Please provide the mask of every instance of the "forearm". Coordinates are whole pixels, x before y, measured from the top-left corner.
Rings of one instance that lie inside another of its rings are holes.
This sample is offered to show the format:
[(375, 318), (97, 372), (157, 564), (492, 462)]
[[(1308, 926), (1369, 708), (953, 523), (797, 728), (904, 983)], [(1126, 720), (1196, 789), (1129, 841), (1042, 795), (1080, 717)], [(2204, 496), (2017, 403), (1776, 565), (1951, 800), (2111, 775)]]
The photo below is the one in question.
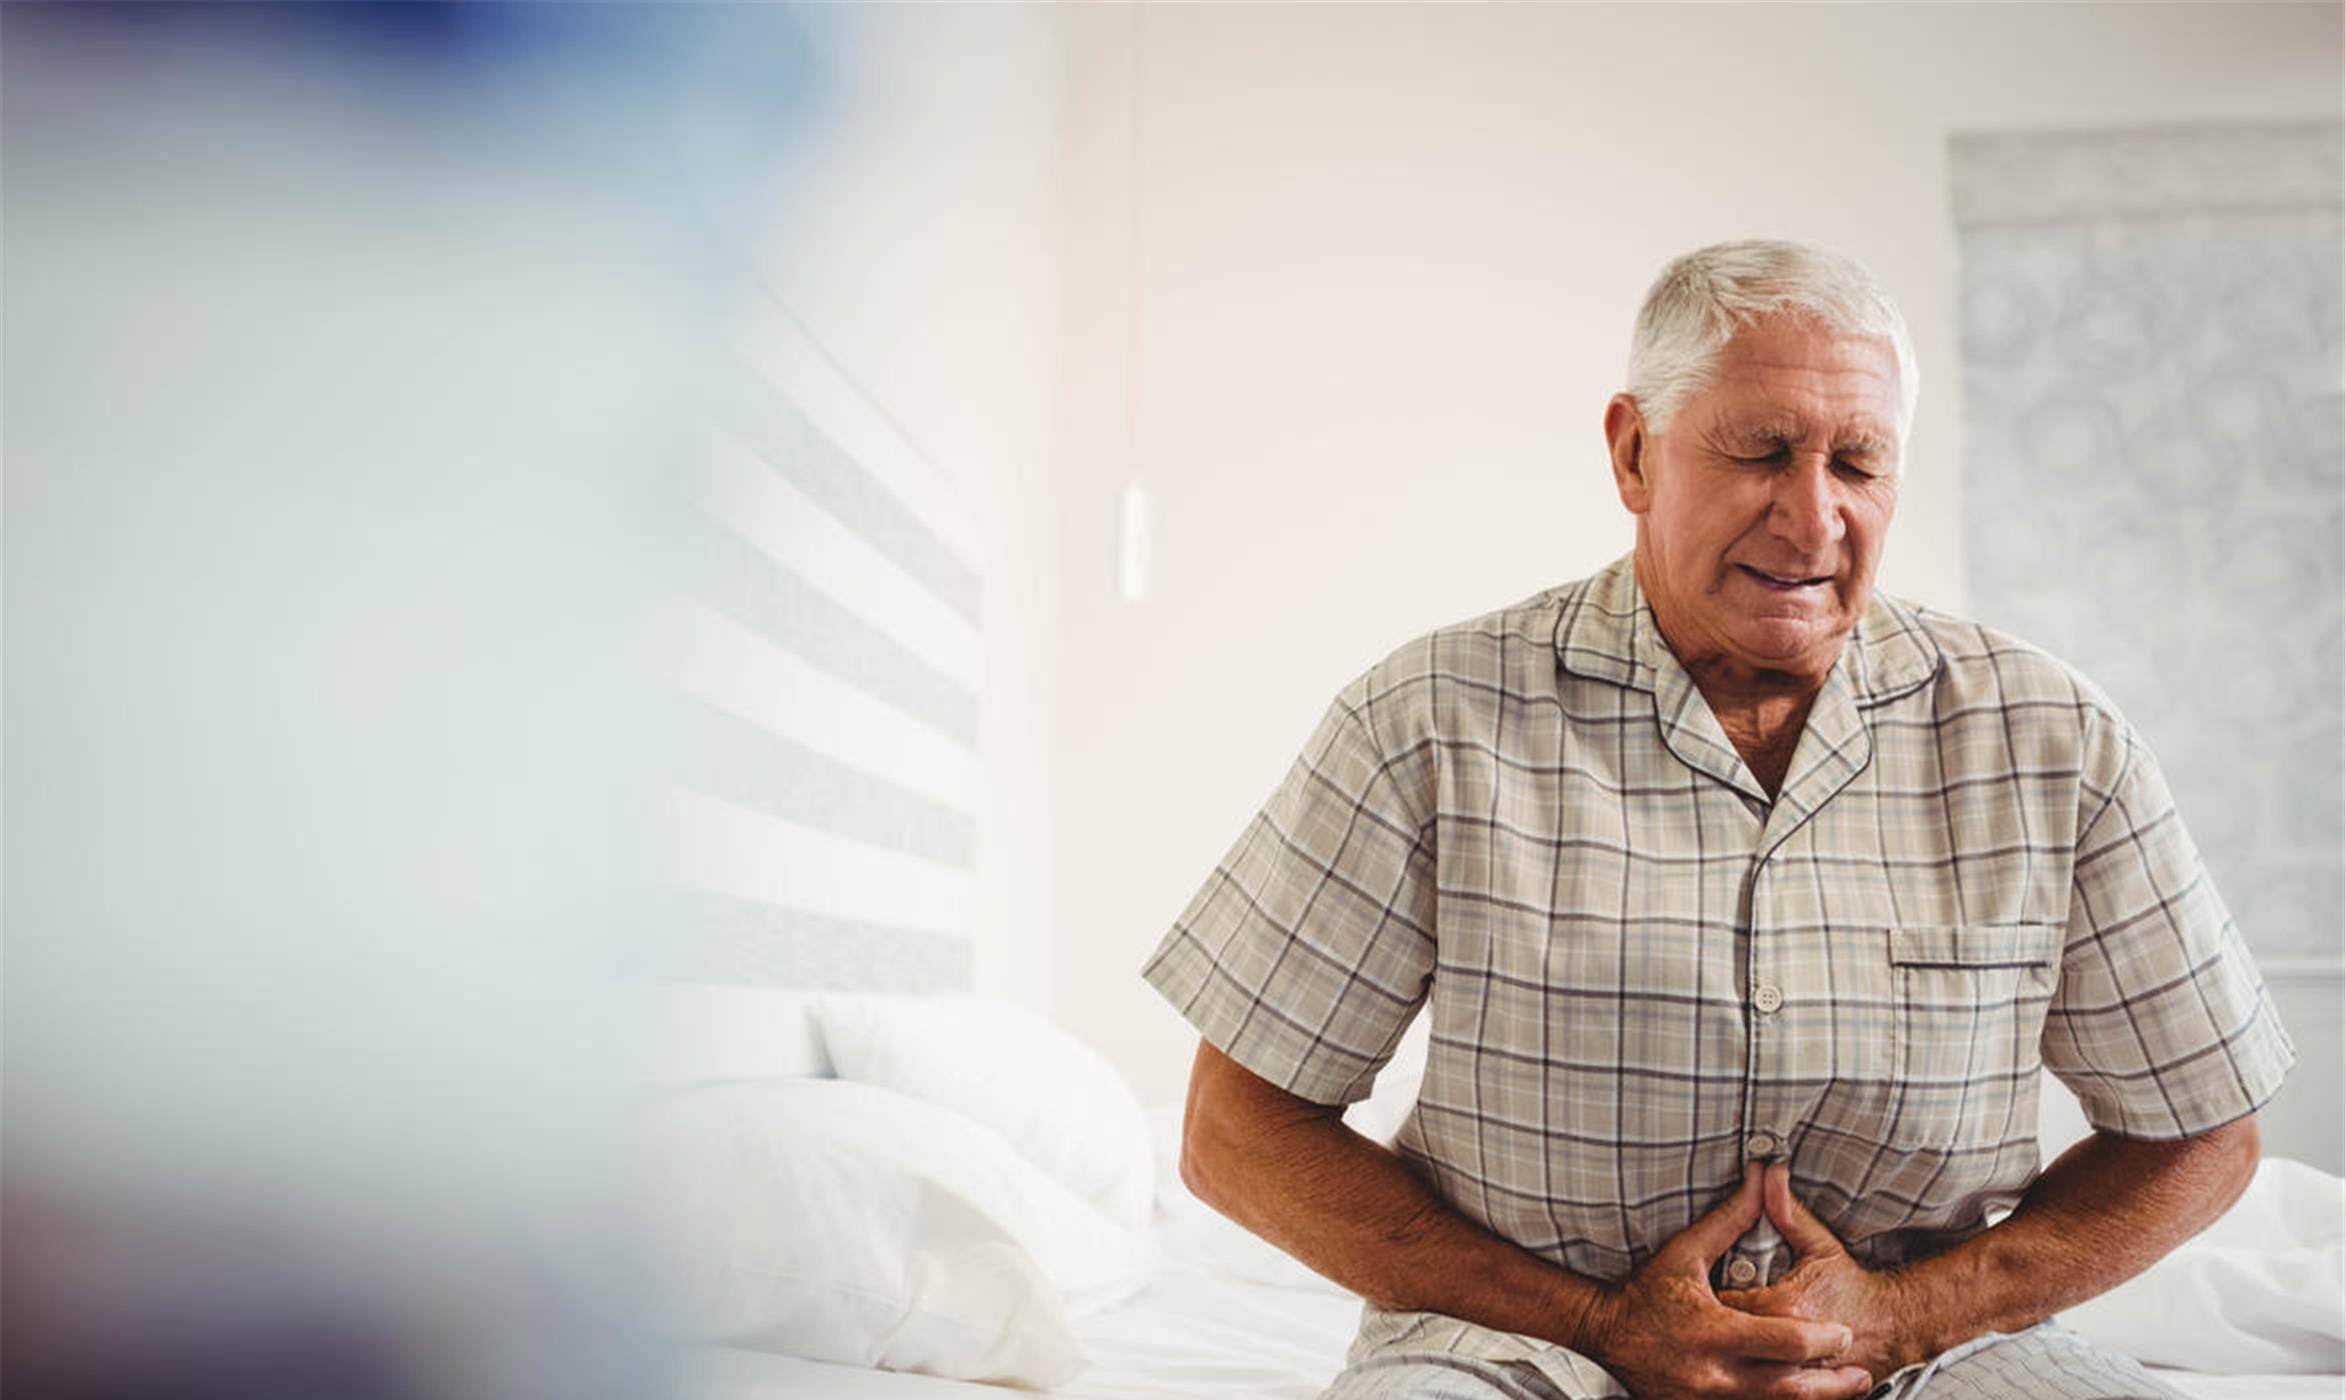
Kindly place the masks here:
[[(1314, 1105), (1257, 1103), (1244, 1119), (1198, 1110), (1195, 1089), (1185, 1141), (1182, 1174), (1201, 1199), (1319, 1272), (1384, 1308), (1431, 1311), (1581, 1349), (1581, 1325), (1601, 1292), (1598, 1286), (1490, 1232), (1449, 1208), (1396, 1154), (1349, 1130), (1335, 1112)], [(1201, 1048), (1199, 1083), (1219, 1052)]]
[(1904, 1267), (1895, 1273), (1915, 1359), (1930, 1356), (1984, 1332), (2016, 1332), (2112, 1288), (2141, 1272), (2229, 1209), (2254, 1174), (2259, 1148), (2253, 1117), (2196, 1137), (2164, 1142), (2123, 1139), (2098, 1133), (2073, 1146), (2038, 1176), (2010, 1218), (1942, 1254)]

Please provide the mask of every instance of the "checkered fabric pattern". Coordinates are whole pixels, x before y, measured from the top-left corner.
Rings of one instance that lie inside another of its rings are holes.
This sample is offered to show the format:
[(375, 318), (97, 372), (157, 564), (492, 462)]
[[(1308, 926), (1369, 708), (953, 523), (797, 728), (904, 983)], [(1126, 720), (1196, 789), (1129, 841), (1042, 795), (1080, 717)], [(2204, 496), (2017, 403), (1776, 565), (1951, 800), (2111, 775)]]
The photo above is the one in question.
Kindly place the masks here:
[[(1868, 1394), (1865, 1400), (2189, 1400), (2188, 1396), (2135, 1361), (2105, 1349), (2050, 1321), (2016, 1334), (1989, 1333), (1900, 1372)], [(1318, 1400), (1584, 1400), (1595, 1392), (1565, 1388), (1529, 1362), (1489, 1362), (1449, 1355), (1430, 1357), (1385, 1356), (1367, 1359), (1341, 1373)]]
[[(1143, 973), (1215, 1046), (1264, 1079), (1322, 1104), (1358, 1100), (1421, 1005), (1432, 1021), (1425, 1082), (1396, 1145), (1465, 1216), (1587, 1278), (1616, 1281), (1734, 1188), (1748, 1159), (1789, 1160), (1795, 1190), (1864, 1263), (1887, 1267), (1977, 1233), (2036, 1176), (2039, 1064), (2074, 1088), (2096, 1128), (2141, 1139), (2195, 1135), (2246, 1115), (2272, 1096), (2296, 1055), (2147, 750), (2104, 696), (2060, 662), (2007, 637), (1878, 595), (1815, 702), (1779, 796), (1769, 799), (1661, 638), (1626, 557), (1598, 575), (1407, 643), (1340, 692), (1288, 775), (1164, 938)], [(1586, 1357), (1437, 1315), (1368, 1309), (1355, 1355), (1444, 1353), (1534, 1362), (1579, 1394), (1610, 1382)], [(1773, 1281), (1793, 1260), (1765, 1218), (1719, 1263), (1721, 1287)]]

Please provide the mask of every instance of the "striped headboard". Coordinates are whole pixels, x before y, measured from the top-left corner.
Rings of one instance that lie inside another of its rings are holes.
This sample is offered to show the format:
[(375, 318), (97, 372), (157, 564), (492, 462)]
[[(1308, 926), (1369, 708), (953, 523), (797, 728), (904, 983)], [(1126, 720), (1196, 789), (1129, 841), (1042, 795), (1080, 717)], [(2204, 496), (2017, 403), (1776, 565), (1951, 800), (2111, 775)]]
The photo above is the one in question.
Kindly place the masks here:
[(713, 374), (709, 438), (677, 482), (689, 498), (680, 550), (687, 579), (664, 616), (679, 707), (679, 768), (661, 796), (674, 914), (658, 932), (652, 972), (661, 980), (828, 989), (938, 990), (968, 987), (972, 975), (983, 650), (980, 519), (966, 491), (923, 457), (891, 419), (783, 309), (770, 305), (750, 318)]

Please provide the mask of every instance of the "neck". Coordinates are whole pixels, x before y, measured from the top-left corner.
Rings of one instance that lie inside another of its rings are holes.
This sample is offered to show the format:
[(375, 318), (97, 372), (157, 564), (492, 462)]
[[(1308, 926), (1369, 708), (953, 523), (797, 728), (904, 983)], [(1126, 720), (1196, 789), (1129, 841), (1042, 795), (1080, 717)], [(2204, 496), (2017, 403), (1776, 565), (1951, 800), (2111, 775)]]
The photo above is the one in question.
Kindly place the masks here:
[(1824, 678), (1742, 666), (1723, 656), (1689, 656), (1671, 645), (1673, 651), (1750, 771), (1772, 799), (1779, 791)]
[(1743, 704), (1725, 703), (1697, 682), (1722, 730), (1771, 799), (1778, 794), (1788, 771), (1814, 699), (1814, 691)]
[(1674, 629), (1666, 605), (1657, 603), (1650, 589), (1645, 592), (1661, 639), (1681, 664), (1751, 772), (1772, 798), (1779, 792), (1814, 701), (1829, 674), (1831, 660), (1824, 671), (1811, 674), (1756, 666), (1728, 655), (1722, 647), (1697, 645)]

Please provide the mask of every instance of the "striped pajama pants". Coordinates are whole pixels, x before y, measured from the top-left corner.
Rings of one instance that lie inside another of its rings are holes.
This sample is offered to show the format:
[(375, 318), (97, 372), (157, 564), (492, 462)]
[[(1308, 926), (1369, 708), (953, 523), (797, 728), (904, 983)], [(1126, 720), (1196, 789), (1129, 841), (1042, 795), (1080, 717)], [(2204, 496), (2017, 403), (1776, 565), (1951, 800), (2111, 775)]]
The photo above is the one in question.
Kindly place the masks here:
[[(1865, 1400), (2189, 1400), (2132, 1359), (2103, 1348), (2049, 1321), (2015, 1334), (1990, 1333), (1949, 1350), (1926, 1364), (1895, 1374)], [(1602, 1400), (1565, 1391), (1528, 1363), (1485, 1361), (1461, 1356), (1420, 1354), (1370, 1358), (1346, 1369), (1319, 1400)]]

